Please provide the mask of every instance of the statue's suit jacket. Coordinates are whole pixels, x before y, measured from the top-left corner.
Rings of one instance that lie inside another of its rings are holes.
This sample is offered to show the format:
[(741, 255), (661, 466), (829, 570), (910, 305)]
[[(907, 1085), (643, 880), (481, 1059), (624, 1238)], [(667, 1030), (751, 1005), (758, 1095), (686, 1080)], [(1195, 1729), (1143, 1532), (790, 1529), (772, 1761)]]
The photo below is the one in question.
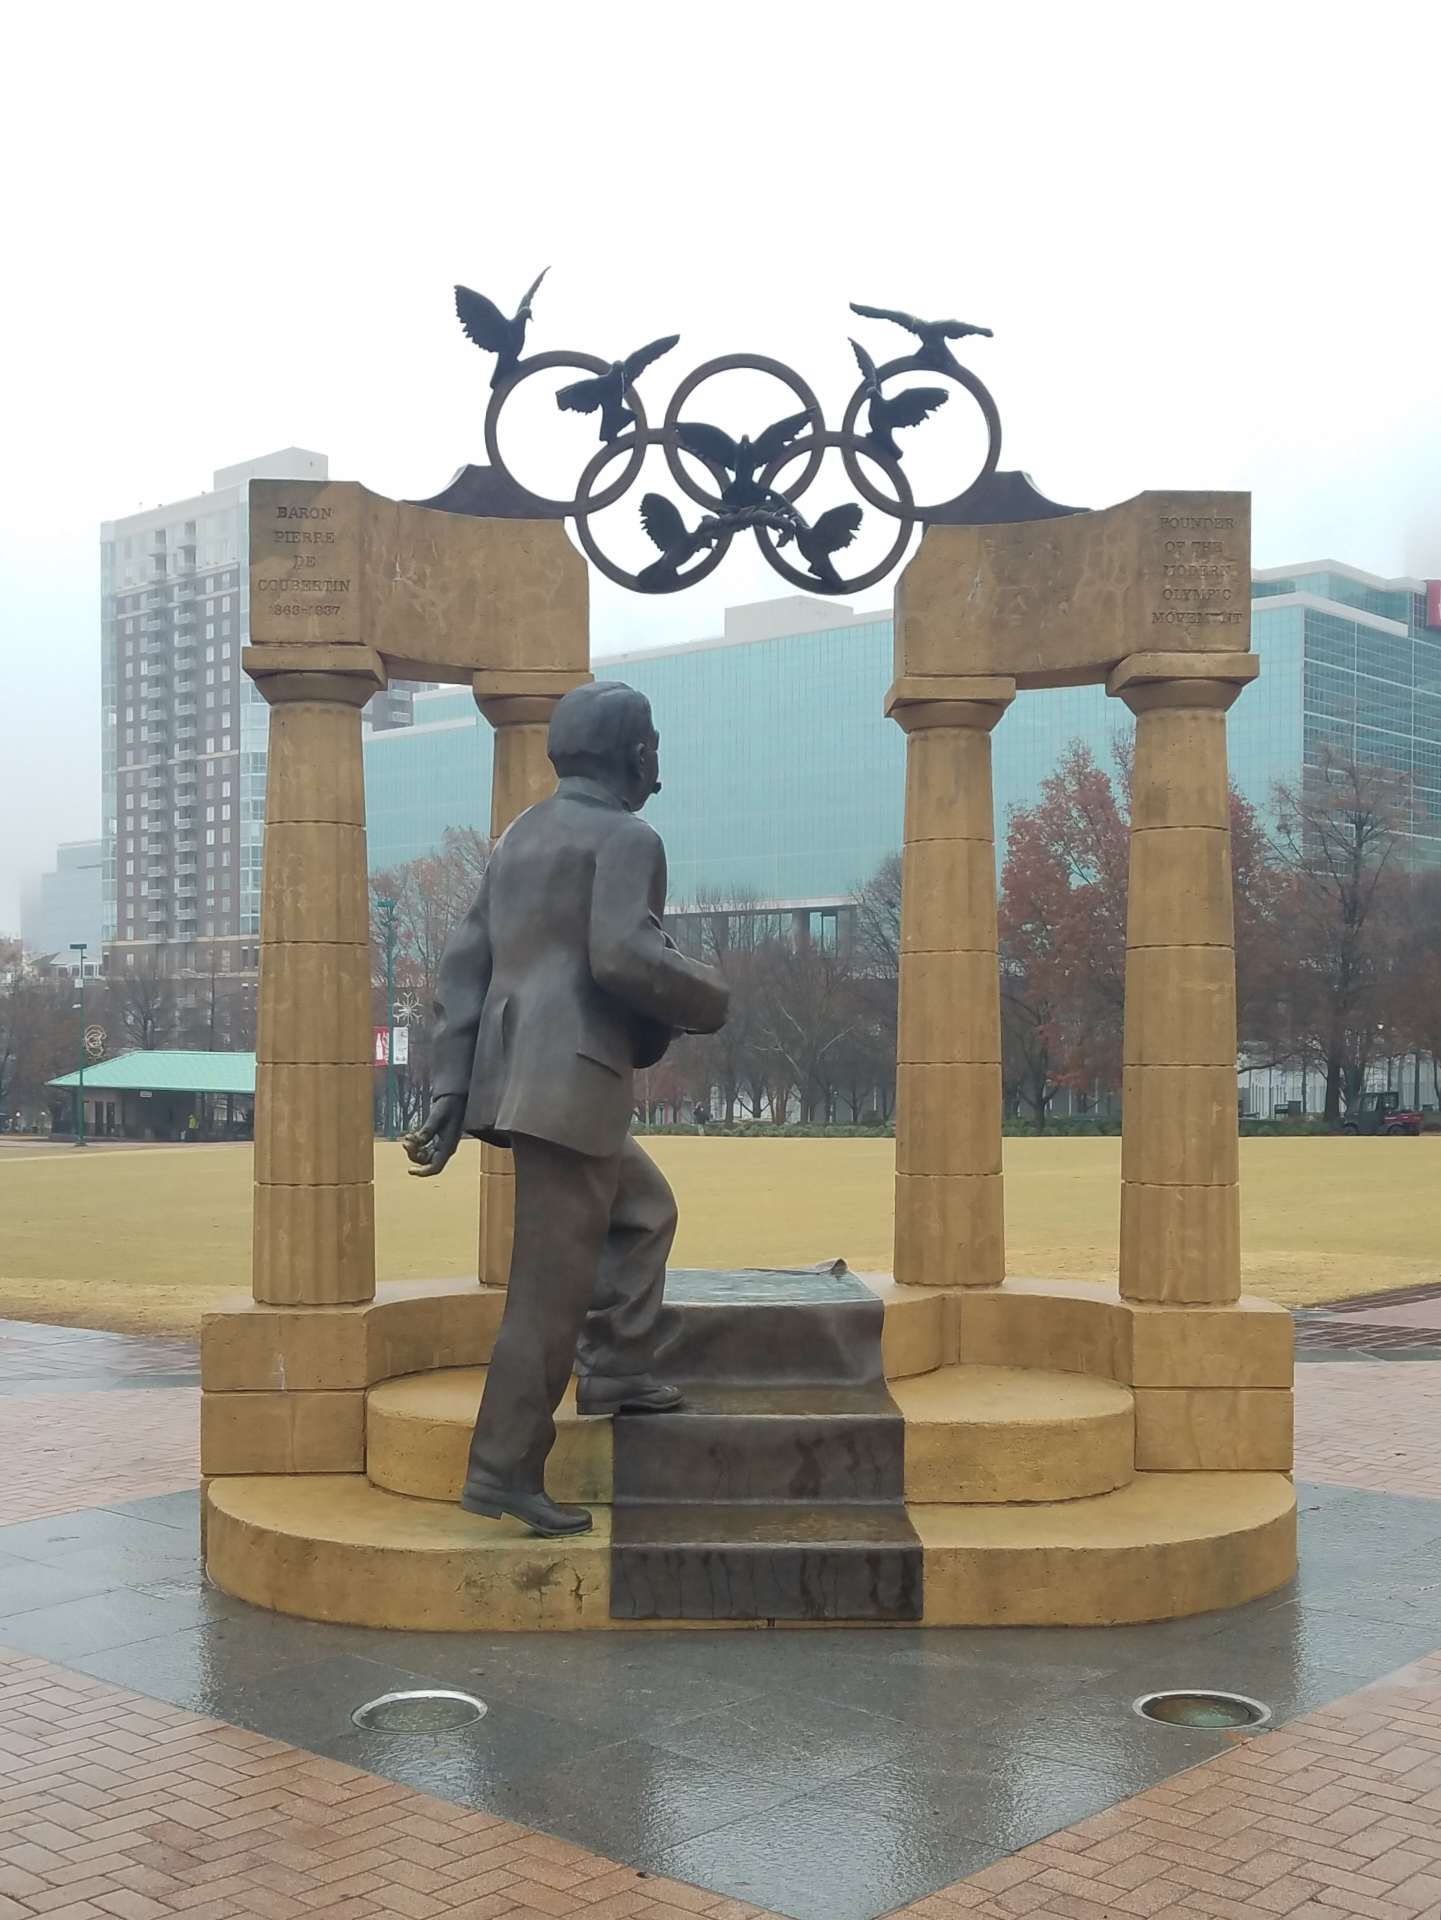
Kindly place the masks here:
[(633, 1070), (656, 1063), (677, 1030), (712, 1031), (725, 1019), (728, 991), (718, 972), (682, 956), (661, 926), (667, 883), (664, 850), (658, 835), (596, 781), (567, 777), (552, 796), (520, 814), (495, 844), (476, 902), (446, 948), (440, 968), (432, 1033), (432, 1093), (467, 1097), (465, 1131), (504, 1147), (515, 1132), (598, 1157), (619, 1154), (633, 1114)]

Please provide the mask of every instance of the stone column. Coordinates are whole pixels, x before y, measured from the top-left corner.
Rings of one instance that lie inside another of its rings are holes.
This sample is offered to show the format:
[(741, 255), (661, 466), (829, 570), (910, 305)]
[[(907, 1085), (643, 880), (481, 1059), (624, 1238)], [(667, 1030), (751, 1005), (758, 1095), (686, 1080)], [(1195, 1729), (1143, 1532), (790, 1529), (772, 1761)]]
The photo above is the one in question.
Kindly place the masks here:
[(885, 709), (908, 734), (903, 863), (898, 1031), (894, 1274), (900, 1283), (937, 1286), (996, 1286), (1004, 1279), (999, 982), (990, 733), (1016, 693), (1011, 677), (905, 676), (893, 685)]
[(372, 994), (360, 710), (387, 682), (379, 656), (367, 648), (326, 649), (344, 665), (324, 670), (284, 670), (261, 649), (248, 650), (245, 664), (271, 708), (260, 941), (255, 1148), (253, 1291), (257, 1301), (279, 1305), (328, 1305), (368, 1301), (374, 1294)]
[[(472, 677), (476, 703), (494, 730), (490, 830), (492, 840), (496, 840), (515, 817), (553, 791), (556, 779), (545, 750), (551, 713), (564, 692), (590, 678), (589, 674), (495, 669)], [(514, 1171), (511, 1153), (483, 1143), (481, 1150), (479, 1277), (482, 1285), (507, 1286), (513, 1239)]]
[(1125, 986), (1120, 1286), (1125, 1298), (1154, 1303), (1231, 1303), (1240, 1293), (1235, 961), (1225, 714), (1258, 667), (1254, 655), (1135, 654), (1115, 667), (1106, 684), (1137, 715), (1132, 793)]

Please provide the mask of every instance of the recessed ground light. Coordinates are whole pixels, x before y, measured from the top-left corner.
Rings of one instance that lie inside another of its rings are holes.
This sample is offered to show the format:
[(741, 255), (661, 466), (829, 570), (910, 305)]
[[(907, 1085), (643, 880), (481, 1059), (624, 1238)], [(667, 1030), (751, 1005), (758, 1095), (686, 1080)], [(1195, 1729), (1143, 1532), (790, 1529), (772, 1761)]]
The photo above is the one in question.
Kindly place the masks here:
[(1271, 1709), (1263, 1703), (1242, 1695), (1208, 1690), (1189, 1689), (1154, 1693), (1142, 1696), (1133, 1703), (1133, 1710), (1142, 1717), (1161, 1724), (1191, 1729), (1254, 1729), (1269, 1724), (1272, 1718)]
[(428, 1689), (389, 1693), (357, 1708), (351, 1716), (354, 1724), (366, 1730), (400, 1734), (435, 1734), (458, 1731), (479, 1721), (487, 1712), (486, 1704), (474, 1697), (457, 1691)]

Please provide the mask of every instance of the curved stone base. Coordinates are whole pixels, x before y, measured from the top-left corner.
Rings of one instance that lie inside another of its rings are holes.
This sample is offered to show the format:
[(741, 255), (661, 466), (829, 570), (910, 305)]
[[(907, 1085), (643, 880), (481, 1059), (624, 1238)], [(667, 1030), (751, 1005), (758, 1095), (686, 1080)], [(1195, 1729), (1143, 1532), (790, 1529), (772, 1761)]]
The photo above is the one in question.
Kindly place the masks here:
[[(448, 1504), (391, 1494), (354, 1475), (234, 1477), (211, 1482), (206, 1491), (208, 1572), (219, 1588), (256, 1605), (313, 1620), (398, 1629), (467, 1631), (614, 1629), (629, 1623), (610, 1619), (610, 1515), (600, 1506), (593, 1533), (571, 1541), (538, 1540), (516, 1522), (479, 1520)], [(1140, 1474), (1129, 1486), (1096, 1497), (1025, 1506), (912, 1504), (908, 1513), (924, 1548), (925, 1625), (1107, 1625), (1187, 1616), (1229, 1607), (1273, 1591), (1293, 1575), (1296, 1563), (1294, 1490), (1284, 1475), (1271, 1473)]]
[[(1114, 1490), (1130, 1481), (1136, 1456), (1133, 1394), (1120, 1384), (1074, 1373), (980, 1365), (946, 1367), (891, 1383), (892, 1396), (905, 1419), (905, 1492), (909, 1502), (1042, 1502), (1083, 1498)], [(367, 1473), (374, 1484), (396, 1493), (436, 1501), (455, 1501), (464, 1477), (468, 1446), (487, 1369), (457, 1368), (393, 1379), (371, 1389), (367, 1398)], [(572, 1382), (557, 1415), (557, 1442), (546, 1471), (553, 1498), (583, 1503), (608, 1502), (612, 1494), (612, 1422), (578, 1416)], [(757, 1391), (757, 1410), (765, 1411), (765, 1395)]]

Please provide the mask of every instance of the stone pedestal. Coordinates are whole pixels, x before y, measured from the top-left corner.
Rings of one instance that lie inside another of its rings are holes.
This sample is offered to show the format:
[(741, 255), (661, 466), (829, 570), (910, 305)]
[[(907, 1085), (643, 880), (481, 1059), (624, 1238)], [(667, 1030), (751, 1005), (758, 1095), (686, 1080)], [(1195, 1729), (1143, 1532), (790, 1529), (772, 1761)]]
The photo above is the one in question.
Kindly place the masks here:
[(995, 864), (990, 733), (1015, 695), (1015, 680), (1002, 676), (953, 677), (903, 676), (891, 689), (886, 709), (908, 735), (904, 839), (896, 1125), (895, 1278), (902, 1283), (936, 1286), (996, 1286), (1005, 1278), (1001, 1154), (1002, 1095)]
[(1120, 1286), (1125, 1298), (1143, 1302), (1228, 1304), (1240, 1296), (1235, 964), (1225, 714), (1259, 666), (1254, 656), (1158, 653), (1131, 655), (1113, 670), (1106, 685), (1136, 714), (1125, 978)]
[[(546, 752), (549, 719), (563, 693), (591, 678), (584, 672), (501, 670), (475, 674), (472, 685), (477, 705), (495, 731), (490, 819), (490, 837), (497, 840), (517, 815), (554, 790), (555, 774)], [(508, 1281), (513, 1239), (514, 1205), (514, 1165), (510, 1152), (484, 1144), (481, 1151), (478, 1273), (482, 1285), (505, 1287)]]

